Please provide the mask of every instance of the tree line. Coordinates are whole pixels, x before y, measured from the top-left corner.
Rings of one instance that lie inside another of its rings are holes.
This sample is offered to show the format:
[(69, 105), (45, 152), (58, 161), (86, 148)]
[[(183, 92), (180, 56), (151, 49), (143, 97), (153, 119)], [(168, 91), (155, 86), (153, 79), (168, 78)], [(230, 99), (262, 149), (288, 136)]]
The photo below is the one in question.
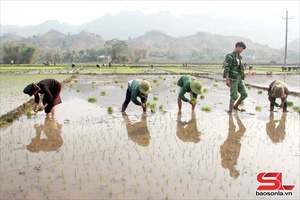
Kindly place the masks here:
[(72, 50), (68, 50), (63, 52), (58, 49), (44, 49), (42, 50), (35, 45), (26, 43), (7, 42), (3, 43), (2, 48), (0, 54), (0, 62), (2, 63), (9, 64), (13, 60), (15, 64), (30, 64), (50, 62), (53, 63), (59, 63), (82, 62), (102, 62), (125, 63), (129, 63), (133, 62), (137, 63), (141, 58), (145, 58), (148, 54), (148, 50), (143, 48), (129, 49), (127, 41), (121, 40), (116, 38), (105, 42), (104, 48), (98, 49), (93, 48), (87, 49), (77, 50), (79, 51)]

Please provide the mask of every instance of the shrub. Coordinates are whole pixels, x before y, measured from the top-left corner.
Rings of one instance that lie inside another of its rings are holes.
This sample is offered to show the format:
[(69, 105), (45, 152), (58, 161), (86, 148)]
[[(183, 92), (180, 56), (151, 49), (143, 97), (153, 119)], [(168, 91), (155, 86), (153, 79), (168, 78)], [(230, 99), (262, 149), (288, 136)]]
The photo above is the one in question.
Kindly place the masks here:
[(97, 98), (93, 97), (89, 97), (91, 98), (88, 98), (88, 102), (93, 103), (97, 102)]

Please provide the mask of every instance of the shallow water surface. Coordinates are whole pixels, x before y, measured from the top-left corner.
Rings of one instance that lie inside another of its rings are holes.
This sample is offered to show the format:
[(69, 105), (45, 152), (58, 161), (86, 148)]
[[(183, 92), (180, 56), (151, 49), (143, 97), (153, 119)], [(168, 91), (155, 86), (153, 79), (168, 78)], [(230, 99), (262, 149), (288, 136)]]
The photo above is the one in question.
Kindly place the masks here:
[[(248, 90), (249, 96), (244, 105), (248, 112), (228, 115), (226, 111), (229, 98), (229, 91), (223, 83), (213, 86), (214, 80), (202, 79), (203, 84), (208, 90), (203, 100), (198, 100), (195, 112), (191, 112), (189, 104), (184, 103), (182, 112), (178, 114), (176, 100), (177, 92), (172, 91), (178, 87), (174, 83), (179, 77), (168, 76), (162, 77), (145, 76), (153, 86), (153, 92), (149, 96), (149, 101), (157, 103), (156, 113), (151, 113), (149, 109), (146, 114), (142, 114), (142, 109), (130, 103), (126, 113), (122, 115), (120, 111), (125, 95), (127, 82), (134, 76), (81, 76), (62, 88), (63, 103), (58, 107), (56, 120), (45, 119), (45, 114), (40, 112), (30, 118), (24, 116), (5, 129), (1, 130), (1, 186), (0, 195), (1, 199), (144, 199), (253, 199), (260, 198), (255, 193), (258, 186), (257, 174), (267, 171), (282, 172), (283, 184), (296, 184), (292, 196), (284, 198), (299, 199), (299, 191), (299, 113), (292, 111), (285, 113), (278, 109), (271, 114), (268, 110), (268, 101), (265, 94), (261, 95), (254, 89)], [(201, 111), (201, 106), (211, 106), (212, 112)], [(97, 97), (97, 103), (88, 103), (88, 97)], [(107, 106), (113, 106), (114, 114), (107, 114)], [(254, 111), (257, 104), (263, 108), (261, 112)], [(100, 96), (100, 91), (105, 91), (107, 96)], [(293, 101), (297, 104), (298, 97), (294, 97)], [(154, 101), (153, 96), (157, 96), (158, 100)], [(157, 108), (162, 104), (163, 110)]]

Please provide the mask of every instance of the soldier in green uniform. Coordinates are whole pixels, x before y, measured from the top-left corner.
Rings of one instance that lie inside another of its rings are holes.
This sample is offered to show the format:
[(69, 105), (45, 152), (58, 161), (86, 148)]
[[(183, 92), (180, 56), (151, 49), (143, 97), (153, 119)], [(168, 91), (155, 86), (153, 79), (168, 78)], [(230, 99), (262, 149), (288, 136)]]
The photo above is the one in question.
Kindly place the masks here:
[[(178, 81), (177, 83), (178, 87), (178, 98), (177, 103), (178, 101), (178, 107), (179, 111), (181, 111), (182, 105), (182, 101), (190, 103), (192, 106), (192, 110), (194, 110), (196, 103), (197, 95), (202, 93), (202, 85), (195, 77), (191, 76), (182, 76)], [(190, 94), (190, 100), (188, 99), (184, 96), (188, 91)]]
[[(225, 62), (223, 77), (224, 78), (226, 78), (226, 85), (231, 88), (230, 89), (230, 98), (229, 109), (229, 113), (231, 113), (233, 109), (241, 111), (246, 111), (243, 109), (239, 109), (239, 107), (238, 107), (243, 100), (247, 98), (248, 95), (245, 88), (243, 81), (245, 77), (244, 72), (244, 68), (242, 62), (242, 56), (240, 55), (246, 47), (246, 45), (242, 42), (237, 42), (235, 46), (235, 50), (233, 52), (226, 55)], [(238, 93), (240, 93), (240, 96), (238, 100), (238, 97)]]

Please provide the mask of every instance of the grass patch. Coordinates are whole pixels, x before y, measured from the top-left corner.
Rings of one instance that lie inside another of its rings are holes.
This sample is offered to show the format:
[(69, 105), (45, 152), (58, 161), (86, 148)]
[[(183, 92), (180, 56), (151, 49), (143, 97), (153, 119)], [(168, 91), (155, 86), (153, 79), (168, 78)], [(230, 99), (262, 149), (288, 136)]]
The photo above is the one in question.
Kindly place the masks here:
[(106, 96), (106, 92), (105, 91), (101, 91), (100, 94), (100, 96)]
[(261, 106), (256, 106), (255, 109), (256, 111), (261, 112), (262, 109)]
[(202, 107), (201, 110), (203, 111), (207, 111), (207, 112), (211, 111), (211, 108), (209, 107)]
[(258, 94), (262, 94), (264, 92), (262, 90), (258, 90)]
[(88, 102), (93, 103), (97, 102), (97, 98), (93, 97), (89, 97), (88, 100)]

